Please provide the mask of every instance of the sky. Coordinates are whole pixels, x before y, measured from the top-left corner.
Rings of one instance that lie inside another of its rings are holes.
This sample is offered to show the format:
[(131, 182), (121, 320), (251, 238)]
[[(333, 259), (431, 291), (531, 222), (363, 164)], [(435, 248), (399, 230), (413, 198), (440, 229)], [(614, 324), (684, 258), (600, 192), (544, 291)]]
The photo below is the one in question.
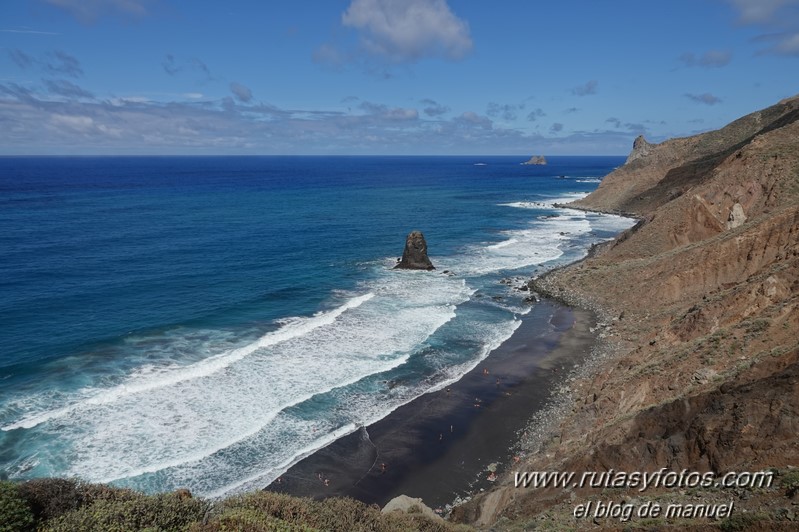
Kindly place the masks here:
[(0, 7), (0, 155), (234, 155), (626, 155), (638, 134), (653, 142), (714, 129), (799, 92), (799, 0), (615, 0), (611, 2), (564, 0), (316, 0), (273, 1), (143, 0), (2, 0)]

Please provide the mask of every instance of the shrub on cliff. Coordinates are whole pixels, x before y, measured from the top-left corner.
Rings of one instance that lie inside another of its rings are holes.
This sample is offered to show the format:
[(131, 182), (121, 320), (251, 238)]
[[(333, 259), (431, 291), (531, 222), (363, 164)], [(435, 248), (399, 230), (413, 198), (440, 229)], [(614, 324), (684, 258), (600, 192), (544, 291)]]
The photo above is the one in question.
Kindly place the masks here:
[(18, 486), (20, 495), (28, 502), (36, 520), (40, 523), (50, 520), (100, 500), (131, 500), (140, 495), (132, 490), (121, 488), (116, 488), (102, 484), (92, 484), (73, 479), (53, 478), (43, 478), (24, 482)]
[(320, 530), (333, 530), (389, 532), (413, 530), (428, 532), (443, 532), (457, 529), (444, 521), (430, 519), (419, 514), (408, 514), (400, 512), (382, 514), (378, 506), (370, 505), (348, 498), (330, 498), (318, 501), (269, 492), (255, 492), (230, 498), (220, 504), (206, 525), (192, 527), (191, 532), (216, 532), (224, 530), (240, 530), (251, 532), (276, 529), (290, 532)]
[(212, 518), (205, 524), (196, 523), (189, 528), (187, 532), (229, 532), (233, 531), (242, 532), (318, 532), (318, 529), (312, 528), (305, 525), (287, 522), (267, 515), (259, 511), (245, 508), (232, 508), (224, 511), (220, 514)]
[(5, 481), (0, 481), (0, 532), (18, 532), (32, 530), (35, 520), (32, 512), (27, 502), (20, 494), (17, 485), (11, 482)]
[(46, 523), (44, 530), (55, 532), (69, 532), (77, 530), (89, 532), (124, 532), (132, 530), (153, 529), (166, 532), (184, 530), (193, 523), (201, 522), (208, 508), (208, 503), (201, 499), (183, 497), (174, 493), (149, 496), (138, 494), (129, 499), (99, 499), (94, 502), (62, 515)]

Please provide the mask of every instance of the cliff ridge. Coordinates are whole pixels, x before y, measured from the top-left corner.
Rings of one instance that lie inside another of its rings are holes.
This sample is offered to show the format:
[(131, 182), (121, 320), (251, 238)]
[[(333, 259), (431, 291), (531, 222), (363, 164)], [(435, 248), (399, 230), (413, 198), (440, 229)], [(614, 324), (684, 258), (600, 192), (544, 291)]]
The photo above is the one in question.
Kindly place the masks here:
[[(794, 97), (735, 121), (716, 131), (653, 145), (639, 136), (626, 164), (605, 177), (595, 192), (569, 206), (587, 210), (628, 213), (638, 218), (639, 224), (597, 249), (591, 257), (530, 282), (533, 290), (600, 313), (600, 344), (590, 368), (573, 377), (561, 398), (561, 415), (553, 422), (530, 426), (540, 437), (523, 439), (526, 457), (516, 471), (669, 471), (752, 472), (773, 468), (781, 479), (799, 464), (799, 243), (799, 99)], [(515, 522), (538, 520), (575, 524), (571, 511), (576, 504), (601, 497), (600, 489), (519, 490), (508, 477), (494, 495), (480, 496), (461, 512), (487, 525), (500, 519)], [(779, 488), (779, 479), (773, 489), (756, 491), (746, 489), (699, 492), (699, 499), (734, 499), (740, 515), (757, 515), (765, 529), (796, 525), (791, 492)], [(617, 493), (616, 497), (664, 497), (691, 502), (684, 490), (662, 490), (650, 493)], [(710, 526), (706, 520), (672, 522), (678, 528)], [(599, 520), (602, 527), (624, 526), (619, 521)]]

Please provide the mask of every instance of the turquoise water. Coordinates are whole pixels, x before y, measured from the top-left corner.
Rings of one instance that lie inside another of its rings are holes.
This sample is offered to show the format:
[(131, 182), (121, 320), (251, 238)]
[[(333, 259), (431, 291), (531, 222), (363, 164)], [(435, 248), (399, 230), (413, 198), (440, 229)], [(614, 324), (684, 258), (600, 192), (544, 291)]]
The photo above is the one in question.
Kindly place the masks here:
[[(589, 245), (631, 225), (628, 220), (553, 208), (551, 203), (577, 197), (595, 188), (603, 176), (624, 161), (617, 157), (552, 157), (548, 166), (523, 166), (514, 157), (368, 157), (16, 158), (0, 158), (0, 424), (0, 473), (6, 477), (74, 476), (156, 492), (185, 486), (202, 495), (217, 495), (266, 485), (301, 457), (426, 392), (451, 383), (511, 335), (529, 308), (521, 293), (498, 281), (507, 277), (525, 277), (583, 256)], [(409, 230), (424, 231), (436, 272), (392, 271)]]

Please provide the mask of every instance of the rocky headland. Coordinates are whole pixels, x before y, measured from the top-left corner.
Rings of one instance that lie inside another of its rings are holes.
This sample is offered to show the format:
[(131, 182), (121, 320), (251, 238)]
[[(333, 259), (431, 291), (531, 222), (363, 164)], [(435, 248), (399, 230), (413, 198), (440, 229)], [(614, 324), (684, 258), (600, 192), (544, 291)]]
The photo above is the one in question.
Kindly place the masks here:
[[(596, 247), (588, 258), (530, 282), (531, 290), (597, 312), (599, 343), (590, 364), (572, 376), (547, 413), (531, 424), (521, 441), (522, 462), (509, 467), (499, 486), (455, 510), (454, 519), (486, 528), (624, 529), (777, 530), (799, 528), (799, 350), (799, 96), (741, 118), (718, 131), (651, 144), (639, 136), (625, 165), (606, 176), (596, 191), (568, 206), (579, 209), (626, 214), (640, 219), (638, 224), (612, 241)], [(716, 472), (773, 470), (774, 480), (771, 488), (681, 489), (515, 488), (513, 471), (655, 471), (660, 470)], [(698, 519), (576, 519), (572, 513), (577, 504), (601, 500), (640, 505), (653, 501), (689, 504), (733, 501), (736, 511), (724, 520)]]

